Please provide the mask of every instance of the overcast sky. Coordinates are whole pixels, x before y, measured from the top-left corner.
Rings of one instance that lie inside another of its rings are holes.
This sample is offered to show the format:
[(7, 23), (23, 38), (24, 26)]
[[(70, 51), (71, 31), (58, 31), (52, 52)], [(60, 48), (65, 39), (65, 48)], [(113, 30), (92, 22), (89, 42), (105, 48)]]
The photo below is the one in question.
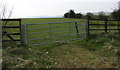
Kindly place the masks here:
[(0, 2), (7, 2), (7, 6), (8, 4), (11, 8), (12, 5), (13, 9), (13, 13), (14, 12), (12, 17), (16, 17), (17, 18), (21, 17), (25, 18), (29, 17), (42, 16), (60, 16), (65, 15), (63, 14), (67, 12), (71, 9), (72, 9), (77, 13), (82, 12), (80, 13), (93, 12), (100, 12), (98, 11), (110, 12), (114, 10), (116, 7), (117, 9), (117, 2), (120, 0), (0, 0)]

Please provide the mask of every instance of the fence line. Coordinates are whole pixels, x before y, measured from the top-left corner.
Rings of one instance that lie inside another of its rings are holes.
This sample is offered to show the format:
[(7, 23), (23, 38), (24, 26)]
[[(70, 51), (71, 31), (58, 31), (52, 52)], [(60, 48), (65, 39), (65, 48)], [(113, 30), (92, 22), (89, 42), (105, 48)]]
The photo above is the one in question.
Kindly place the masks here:
[[(119, 34), (120, 32), (120, 20), (113, 20), (103, 19), (105, 20), (101, 19), (90, 19), (88, 16), (87, 21), (87, 27), (88, 25), (87, 30), (88, 28), (87, 33), (88, 37), (90, 34), (91, 29), (92, 31), (95, 30), (93, 31), (99, 30), (103, 31), (104, 29), (105, 33), (108, 33), (108, 30), (118, 30)], [(104, 21), (104, 24), (98, 24), (98, 22), (97, 23), (97, 24), (90, 23), (90, 21), (100, 21)], [(100, 29), (99, 28), (93, 29), (89, 28), (93, 26), (103, 26), (105, 28), (103, 29), (104, 28)], [(117, 21), (119, 23), (115, 24), (108, 24), (108, 21)], [(107, 28), (110, 26), (112, 27), (113, 26), (117, 26), (117, 28), (111, 29)]]
[[(112, 30), (117, 31), (117, 29), (120, 34), (120, 20), (113, 20), (103, 19), (105, 20), (101, 19), (103, 20), (99, 19), (93, 19), (87, 18), (87, 20), (83, 21), (74, 21), (62, 22), (58, 22), (42, 23), (26, 24), (22, 24), (22, 27), (21, 25), (21, 21), (23, 20), (19, 19), (2, 19), (2, 21), (17, 21), (19, 22), (19, 26), (2, 26), (2, 28), (11, 29), (9, 28), (13, 29), (11, 28), (15, 29), (19, 29), (19, 32), (15, 33), (3, 32), (2, 31), (2, 35), (7, 35), (11, 40), (16, 41), (21, 41), (21, 44), (30, 44), (31, 41), (35, 40), (39, 40), (46, 39), (51, 41), (48, 43), (53, 43), (55, 42), (53, 38), (57, 38), (61, 37), (62, 40), (62, 37), (67, 38), (67, 37), (71, 38), (71, 37), (75, 36), (74, 39), (78, 39), (82, 36), (86, 36), (87, 37), (91, 34), (92, 36), (91, 31), (95, 31), (99, 32), (100, 31), (105, 31), (103, 32), (108, 33), (108, 31)], [(20, 39), (15, 39), (10, 35), (19, 35), (20, 37)], [(117, 23), (115, 24), (109, 24), (110, 21), (117, 21)], [(102, 26), (102, 28), (90, 28), (94, 26)], [(100, 20), (101, 21), (103, 21), (103, 24), (98, 24)], [(91, 21), (98, 21), (97, 23), (91, 23)], [(32, 38), (29, 36), (31, 36), (38, 37), (36, 38)], [(62, 26), (60, 25), (58, 27), (58, 24), (63, 24)], [(45, 32), (47, 36), (47, 32), (48, 34), (48, 38), (46, 35), (45, 37)], [(9, 40), (2, 40), (5, 41), (11, 41)], [(111, 29), (107, 27), (112, 27), (112, 29)], [(40, 38), (42, 37), (38, 35), (41, 35), (44, 37)], [(53, 36), (55, 35), (55, 32), (57, 36)], [(48, 26), (43, 26), (43, 25), (47, 25)], [(63, 34), (63, 35), (60, 34), (64, 33)], [(36, 35), (38, 36), (34, 36), (34, 35)], [(59, 32), (58, 34), (56, 33)], [(68, 41), (68, 40), (64, 40), (67, 41)], [(58, 41), (61, 42), (63, 41)], [(34, 31), (35, 29), (35, 33)], [(83, 29), (83, 33), (82, 31)], [(65, 36), (64, 34), (65, 32)], [(72, 39), (68, 39), (70, 40)], [(55, 25), (57, 26), (54, 26)], [(31, 26), (33, 27), (30, 27)], [(113, 27), (114, 26), (116, 27)]]

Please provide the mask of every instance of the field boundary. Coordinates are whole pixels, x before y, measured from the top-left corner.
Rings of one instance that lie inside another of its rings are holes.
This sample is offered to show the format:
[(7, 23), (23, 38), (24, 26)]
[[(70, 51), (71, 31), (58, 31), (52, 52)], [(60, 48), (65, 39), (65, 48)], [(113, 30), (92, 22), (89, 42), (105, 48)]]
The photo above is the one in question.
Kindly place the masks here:
[[(105, 33), (109, 33), (109, 31), (114, 31), (112, 32), (117, 31), (119, 34), (120, 32), (120, 20), (116, 20), (100, 19), (90, 19), (89, 16), (86, 20), (76, 21), (59, 22), (55, 22), (41, 23), (26, 24), (22, 24), (21, 21), (23, 20), (19, 19), (2, 19), (2, 21), (6, 22), (10, 21), (15, 22), (13, 21), (17, 21), (19, 22), (19, 26), (2, 26), (2, 29), (19, 29), (19, 32), (15, 33), (10, 33), (5, 31), (3, 32), (2, 30), (2, 38), (5, 34), (9, 39), (10, 37), (10, 40), (2, 40), (3, 42), (12, 41), (20, 41), (22, 45), (25, 45), (34, 46), (48, 44), (62, 42), (70, 41), (72, 40), (77, 40), (82, 39), (86, 37), (90, 37), (88, 36), (93, 34), (92, 33), (91, 31), (98, 31), (96, 32), (101, 33), (101, 31)], [(42, 43), (39, 42), (35, 44), (30, 44), (30, 40), (31, 41), (43, 40), (41, 39), (46, 40), (46, 41)], [(61, 37), (60, 38), (62, 39), (63, 37), (63, 39), (67, 37), (70, 37), (75, 36), (73, 37), (75, 38), (71, 39), (70, 38), (66, 40), (58, 40), (60, 39), (53, 41), (53, 37), (54, 39), (57, 38)], [(64, 34), (58, 34), (60, 35), (53, 36), (53, 32), (54, 33), (56, 32), (61, 32)], [(31, 38), (28, 36), (33, 34), (33, 35), (37, 35), (38, 37), (36, 38)], [(44, 33), (48, 33), (48, 36), (44, 37), (41, 37), (40, 38), (39, 35), (43, 35), (44, 36), (44, 34)], [(15, 34), (16, 35), (18, 35), (21, 37), (18, 39), (14, 39)], [(95, 21), (97, 23), (92, 23), (91, 21)], [(99, 21), (101, 22), (102, 20), (102, 24), (100, 23), (99, 25)], [(114, 22), (111, 24), (109, 24), (109, 22)], [(66, 31), (70, 32), (68, 33), (64, 32)], [(49, 42), (45, 42), (48, 40), (50, 40)], [(44, 26), (40, 27), (42, 26), (40, 25), (46, 25)], [(108, 28), (111, 27), (112, 27), (112, 29)], [(62, 26), (59, 24), (63, 24)], [(32, 28), (30, 27), (28, 26), (32, 26)], [(34, 32), (29, 32), (32, 31)], [(57, 26), (54, 26), (55, 25)], [(38, 27), (35, 27), (36, 26)], [(100, 27), (102, 28), (99, 28)], [(54, 29), (55, 28), (57, 29)], [(60, 28), (62, 29), (59, 29)], [(33, 31), (34, 30), (36, 31)]]

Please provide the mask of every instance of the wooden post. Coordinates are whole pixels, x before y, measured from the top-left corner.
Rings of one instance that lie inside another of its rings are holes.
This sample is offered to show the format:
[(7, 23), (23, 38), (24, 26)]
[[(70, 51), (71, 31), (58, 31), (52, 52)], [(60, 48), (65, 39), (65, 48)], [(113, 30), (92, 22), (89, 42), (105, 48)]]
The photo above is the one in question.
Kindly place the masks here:
[(105, 33), (107, 33), (107, 19), (105, 19)]
[(0, 18), (0, 51), (2, 47), (2, 20)]
[[(0, 60), (2, 60), (2, 20), (0, 18)], [(0, 69), (2, 70), (2, 62), (0, 62)]]
[[(118, 20), (118, 34), (120, 34), (120, 29), (119, 31), (120, 27), (120, 17), (119, 15)], [(120, 9), (120, 0), (119, 2), (119, 11)], [(120, 15), (120, 12), (118, 14)]]
[(25, 36), (24, 38), (25, 35), (24, 30), (25, 32), (24, 25), (22, 23), (21, 28), (21, 34), (20, 32), (21, 38), (21, 45), (23, 45), (24, 46), (26, 42), (25, 41)]
[(120, 20), (118, 20), (118, 28), (117, 26), (118, 30), (118, 35), (120, 32)]
[(28, 35), (28, 25), (26, 23), (25, 28), (26, 32), (25, 30), (26, 41), (26, 45), (28, 45), (29, 42), (28, 38), (29, 40)]
[(75, 24), (77, 35), (79, 38), (79, 33), (77, 23), (76, 21)]
[(20, 33), (20, 34), (21, 46), (23, 44), (22, 39), (22, 30), (21, 21), (23, 20), (19, 20), (19, 25), (20, 29), (19, 27)]
[(91, 17), (87, 16), (86, 27), (86, 37), (89, 37), (89, 24), (90, 18)]

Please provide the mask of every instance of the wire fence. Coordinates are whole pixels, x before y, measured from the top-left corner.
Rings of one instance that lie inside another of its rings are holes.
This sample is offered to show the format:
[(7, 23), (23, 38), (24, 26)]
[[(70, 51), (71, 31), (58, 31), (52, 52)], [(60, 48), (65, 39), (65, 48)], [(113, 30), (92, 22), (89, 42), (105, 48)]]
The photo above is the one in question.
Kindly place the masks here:
[(26, 24), (22, 24), (22, 28), (24, 32), (22, 32), (24, 36), (22, 36), (23, 41), (22, 41), (25, 45), (34, 46), (49, 44), (54, 43), (63, 42), (75, 40), (79, 40), (85, 38), (86, 36), (86, 29), (87, 31), (86, 26), (86, 21), (73, 21), (69, 22), (58, 22), (46, 23), (42, 23)]

